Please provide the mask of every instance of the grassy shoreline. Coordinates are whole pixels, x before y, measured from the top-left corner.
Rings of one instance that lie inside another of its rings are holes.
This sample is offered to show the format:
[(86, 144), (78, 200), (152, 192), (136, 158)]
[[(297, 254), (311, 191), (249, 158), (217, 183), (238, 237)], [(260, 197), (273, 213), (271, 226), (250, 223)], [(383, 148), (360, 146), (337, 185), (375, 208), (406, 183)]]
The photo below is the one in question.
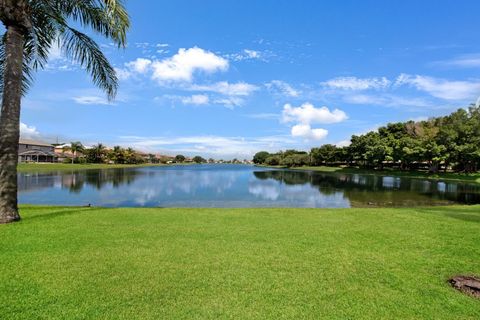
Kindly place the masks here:
[(480, 301), (459, 293), (447, 284), (448, 277), (461, 273), (480, 274), (479, 206), (394, 209), (191, 209), (120, 208), (116, 209), (65, 207), (21, 206), (22, 222), (0, 226), (0, 302), (0, 314), (7, 319), (70, 319), (81, 315), (82, 319), (177, 319), (181, 318), (296, 319), (478, 319), (480, 315)]
[[(445, 180), (460, 181), (480, 183), (480, 173), (469, 174), (453, 173), (443, 173), (433, 174), (425, 172), (417, 171), (382, 170), (376, 170), (359, 168), (343, 167), (335, 167), (321, 166), (317, 167), (309, 166), (304, 166), (300, 167), (287, 168), (293, 170), (315, 171), (329, 173), (341, 173), (377, 175), (383, 176), (384, 175), (389, 175), (402, 177), (427, 179), (438, 180)], [(279, 168), (286, 169), (284, 166), (273, 166), (259, 165), (259, 167)]]
[(52, 171), (75, 170), (102, 169), (128, 168), (144, 167), (161, 166), (166, 166), (169, 164), (75, 164), (53, 163), (20, 163), (17, 168), (18, 172), (39, 171)]

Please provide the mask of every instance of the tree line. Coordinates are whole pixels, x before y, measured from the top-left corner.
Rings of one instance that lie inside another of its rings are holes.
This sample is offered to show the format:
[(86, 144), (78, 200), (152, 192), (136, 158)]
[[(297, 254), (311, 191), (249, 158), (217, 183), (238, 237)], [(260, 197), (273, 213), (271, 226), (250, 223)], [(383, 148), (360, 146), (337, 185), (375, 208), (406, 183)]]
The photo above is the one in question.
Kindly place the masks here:
[(386, 167), (403, 170), (427, 170), (433, 173), (450, 170), (469, 173), (478, 171), (480, 163), (480, 107), (472, 105), (466, 109), (460, 109), (447, 116), (437, 117), (422, 121), (413, 121), (390, 123), (376, 130), (360, 135), (352, 135), (349, 146), (339, 147), (331, 144), (327, 144), (313, 148), (309, 152), (303, 151), (289, 150), (272, 153), (262, 151), (255, 154), (253, 162), (257, 164), (278, 165), (289, 167), (308, 166), (351, 166), (382, 170)]
[(63, 148), (63, 152), (67, 152), (71, 154), (70, 159), (65, 159), (65, 162), (78, 163), (101, 163), (124, 164), (136, 164), (151, 163), (155, 164), (160, 163), (183, 163), (187, 162), (204, 163), (212, 163), (216, 161), (211, 158), (207, 160), (200, 156), (196, 156), (190, 159), (180, 154), (173, 157), (165, 156), (161, 156), (139, 152), (130, 147), (126, 148), (119, 146), (115, 146), (112, 148), (107, 148), (104, 144), (100, 143), (88, 148), (84, 146), (81, 142), (77, 141), (71, 143)]
[(64, 152), (71, 152), (71, 159), (67, 159), (64, 161), (75, 163), (103, 163), (126, 164), (139, 164), (147, 162), (154, 163), (161, 161), (155, 155), (151, 154), (147, 155), (136, 151), (132, 148), (124, 148), (120, 146), (115, 146), (110, 149), (101, 143), (99, 143), (87, 149), (82, 143), (77, 141), (78, 142), (71, 142), (69, 146), (65, 146), (63, 149)]

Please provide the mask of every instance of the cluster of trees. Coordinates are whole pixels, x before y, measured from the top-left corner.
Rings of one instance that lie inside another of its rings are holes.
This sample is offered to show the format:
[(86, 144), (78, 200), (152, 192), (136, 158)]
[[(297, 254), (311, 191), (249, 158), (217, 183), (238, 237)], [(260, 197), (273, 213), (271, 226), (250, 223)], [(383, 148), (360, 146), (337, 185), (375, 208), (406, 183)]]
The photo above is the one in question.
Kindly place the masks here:
[(304, 151), (298, 151), (293, 149), (291, 150), (281, 151), (273, 154), (263, 151), (259, 152), (254, 155), (253, 161), (255, 164), (278, 165), (290, 167), (293, 167), (306, 165), (310, 165), (311, 161), (310, 154)]
[(451, 169), (458, 172), (478, 172), (480, 163), (480, 107), (471, 105), (468, 109), (460, 109), (450, 115), (422, 121), (413, 121), (393, 123), (362, 135), (353, 135), (349, 146), (339, 147), (329, 144), (323, 145), (317, 148), (312, 148), (309, 153), (303, 151), (289, 150), (272, 154), (264, 151), (256, 153), (253, 159), (255, 164), (278, 165), (290, 167), (308, 165), (316, 166), (325, 165), (345, 165), (381, 169), (387, 166), (398, 169), (404, 170), (425, 169), (431, 172), (445, 171)]
[(210, 163), (215, 161), (212, 159), (207, 160), (200, 156), (196, 156), (191, 159), (191, 160), (186, 158), (184, 155), (178, 154), (180, 155), (176, 155), (173, 161), (173, 162), (178, 163), (190, 162), (201, 163), (205, 163), (209, 162)]
[(123, 148), (119, 146), (115, 146), (111, 149), (109, 149), (104, 145), (100, 143), (89, 148), (84, 147), (81, 142), (71, 142), (69, 147), (64, 147), (64, 151), (69, 152), (72, 154), (71, 162), (96, 163), (132, 164), (139, 164), (147, 162), (152, 163), (157, 163), (162, 161), (152, 154), (145, 155), (138, 152), (131, 148)]

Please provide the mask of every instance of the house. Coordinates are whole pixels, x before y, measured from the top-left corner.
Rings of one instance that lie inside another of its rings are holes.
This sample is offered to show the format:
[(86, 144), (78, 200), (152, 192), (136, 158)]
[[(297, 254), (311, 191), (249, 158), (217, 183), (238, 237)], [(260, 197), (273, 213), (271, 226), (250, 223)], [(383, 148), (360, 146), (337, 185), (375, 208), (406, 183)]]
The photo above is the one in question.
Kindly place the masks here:
[(54, 146), (50, 144), (42, 142), (31, 140), (24, 139), (20, 139), (19, 144), (19, 149), (18, 162), (57, 162), (57, 157), (55, 153)]

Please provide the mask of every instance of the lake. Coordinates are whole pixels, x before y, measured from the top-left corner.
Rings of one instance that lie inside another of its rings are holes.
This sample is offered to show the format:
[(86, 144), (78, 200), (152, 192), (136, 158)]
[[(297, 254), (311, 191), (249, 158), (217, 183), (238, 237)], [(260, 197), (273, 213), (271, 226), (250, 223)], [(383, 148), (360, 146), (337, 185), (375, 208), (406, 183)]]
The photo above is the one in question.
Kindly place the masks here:
[(364, 174), (327, 173), (280, 169), (273, 169), (242, 165), (200, 165), (164, 166), (117, 169), (19, 173), (19, 203), (26, 204), (64, 205), (120, 207), (142, 206), (149, 207), (289, 207), (338, 208), (387, 206), (391, 207), (459, 204), (480, 204), (480, 184)]

